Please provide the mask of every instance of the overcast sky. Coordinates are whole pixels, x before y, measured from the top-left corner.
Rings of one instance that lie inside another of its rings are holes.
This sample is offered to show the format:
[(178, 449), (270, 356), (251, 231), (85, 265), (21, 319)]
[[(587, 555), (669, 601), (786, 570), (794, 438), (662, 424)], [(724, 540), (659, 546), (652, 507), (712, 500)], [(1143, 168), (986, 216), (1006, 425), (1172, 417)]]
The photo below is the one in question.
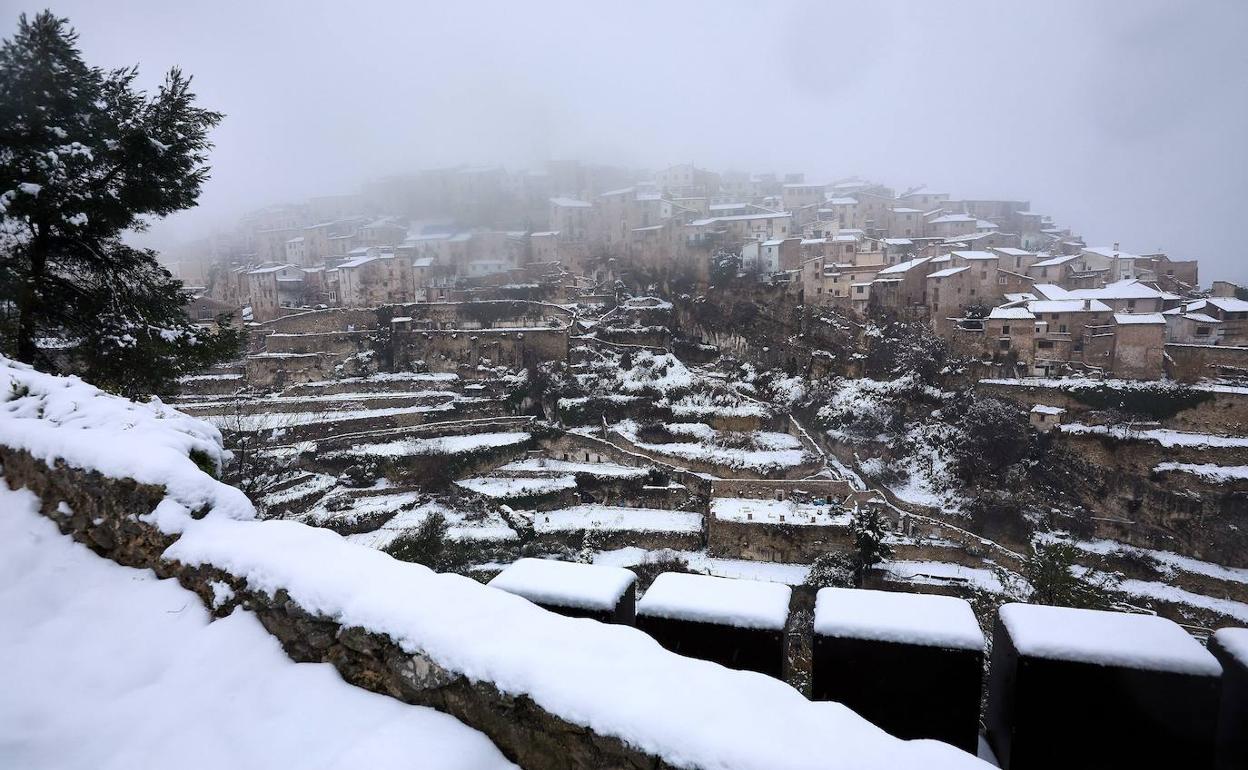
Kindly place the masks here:
[[(194, 236), (252, 206), (354, 189), (370, 176), (462, 162), (537, 168), (550, 157), (656, 167), (687, 160), (719, 170), (805, 171), (810, 179), (860, 174), (900, 188), (921, 184), (960, 197), (1018, 197), (1084, 235), (1090, 242), (1202, 260), (1202, 284), (1223, 277), (1248, 282), (1248, 260), (1239, 244), (1240, 221), (1248, 210), (1248, 0), (1048, 0), (1044, 2), (825, 0), (806, 2), (438, 2), (205, 2), (68, 0), (51, 6), (77, 26), (87, 61), (107, 67), (139, 63), (149, 84), (174, 64), (191, 74), (203, 103), (228, 115), (214, 135), (213, 176), (197, 210), (178, 214), (153, 232), (158, 241)], [(18, 11), (40, 9), (21, 0), (3, 0), (11, 35)]]

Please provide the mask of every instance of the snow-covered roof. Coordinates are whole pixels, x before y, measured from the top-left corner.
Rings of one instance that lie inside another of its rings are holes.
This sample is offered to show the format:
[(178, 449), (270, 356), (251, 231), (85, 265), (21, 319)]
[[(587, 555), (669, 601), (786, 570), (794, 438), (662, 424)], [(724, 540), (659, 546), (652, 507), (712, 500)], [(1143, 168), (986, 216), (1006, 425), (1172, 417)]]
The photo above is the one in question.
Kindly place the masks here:
[(338, 269), (347, 269), (360, 267), (378, 259), (376, 256), (363, 256), (338, 264)]
[(1008, 247), (994, 247), (994, 250), (999, 253), (1009, 256), (1031, 256), (1033, 252), (1018, 248)]
[(585, 208), (592, 208), (592, 203), (575, 199), (564, 197), (554, 197), (549, 200), (554, 205), (560, 207)]
[(487, 585), (521, 596), (536, 603), (593, 610), (610, 610), (615, 608), (620, 600), (637, 579), (632, 571), (618, 567), (528, 558), (522, 558), (507, 567)]
[(998, 255), (987, 251), (969, 250), (954, 250), (951, 255), (964, 260), (973, 261), (994, 261), (999, 259)]
[(1034, 263), (1033, 267), (1042, 267), (1058, 266), (1079, 258), (1081, 255), (1062, 255), (1053, 257)]
[(1031, 287), (1035, 293), (1041, 297), (1048, 300), (1055, 300), (1068, 298), (1071, 296), (1068, 290), (1056, 284), (1035, 284)]
[(1004, 294), (1004, 297), (1007, 301), (1012, 303), (1036, 300), (1037, 298), (1034, 294), (1025, 292), (1023, 293), (1008, 293)]
[(952, 276), (965, 271), (969, 270), (969, 266), (963, 266), (957, 267), (948, 268), (931, 273), (928, 277), (929, 279), (934, 278), (938, 279)]
[(1165, 317), (1160, 313), (1142, 313), (1138, 314), (1126, 313), (1114, 313), (1115, 322), (1120, 325), (1144, 325), (1165, 324)]
[(881, 241), (887, 245), (898, 246), (912, 245), (913, 241), (907, 238), (885, 238)]
[(760, 213), (737, 215), (706, 218), (692, 221), (689, 225), (696, 226), (703, 226), (719, 222), (743, 221), (752, 220), (771, 219), (788, 218), (792, 215), (786, 212), (780, 212), (778, 213)]
[(1042, 404), (1036, 404), (1030, 411), (1034, 413), (1050, 415), (1060, 415), (1067, 411), (1063, 408), (1050, 406)]
[(1010, 603), (1000, 608), (999, 616), (1019, 654), (1030, 657), (1216, 677), (1221, 674), (1221, 667), (1215, 658), (1193, 637), (1171, 620), (1156, 616), (1050, 606)]
[(1206, 314), (1198, 313), (1183, 313), (1182, 318), (1200, 323), (1217, 324), (1223, 323), (1220, 319), (1215, 318)]
[(1102, 246), (1100, 247), (1087, 247), (1082, 250), (1086, 253), (1090, 253), (1109, 258), (1130, 259), (1141, 259), (1140, 255), (1120, 250), (1116, 250), (1111, 247)]
[(1006, 307), (996, 307), (989, 313), (988, 318), (994, 320), (1031, 320), (1035, 318), (1034, 314), (1026, 308), (1022, 307), (1004, 308)]
[(918, 258), (899, 263), (879, 271), (879, 275), (889, 275), (903, 273), (932, 259), (926, 256)]
[(1073, 297), (1117, 300), (1122, 299), (1153, 299), (1164, 298), (1162, 292), (1135, 279), (1124, 279), (1099, 288), (1087, 289), (1077, 289), (1068, 291), (1066, 296)]
[(932, 224), (955, 223), (977, 222), (976, 218), (963, 214), (948, 214), (933, 219), (928, 222)]
[(1248, 301), (1243, 300), (1231, 297), (1212, 297), (1205, 300), (1206, 303), (1227, 312), (1248, 312)]
[(814, 632), (819, 636), (859, 639), (934, 647), (983, 651), (985, 640), (970, 604), (963, 599), (942, 595), (840, 588), (822, 588), (817, 595), (814, 619)]
[(1040, 300), (1028, 302), (1027, 307), (1034, 313), (1040, 314), (1047, 313), (1096, 312), (1107, 312), (1111, 310), (1109, 306), (1097, 300), (1070, 299), (1066, 300)]
[(745, 628), (772, 630), (782, 630), (787, 620), (791, 593), (790, 586), (770, 582), (734, 579), (679, 573), (664, 573), (657, 578), (637, 605), (637, 615), (701, 622)]
[(284, 270), (288, 268), (293, 269), (299, 269), (297, 266), (288, 264), (277, 264), (275, 265), (259, 267), (248, 271), (249, 274), (264, 274), (276, 272)]
[(858, 203), (857, 199), (850, 197), (828, 197), (825, 202), (826, 203), (832, 205), (855, 205)]

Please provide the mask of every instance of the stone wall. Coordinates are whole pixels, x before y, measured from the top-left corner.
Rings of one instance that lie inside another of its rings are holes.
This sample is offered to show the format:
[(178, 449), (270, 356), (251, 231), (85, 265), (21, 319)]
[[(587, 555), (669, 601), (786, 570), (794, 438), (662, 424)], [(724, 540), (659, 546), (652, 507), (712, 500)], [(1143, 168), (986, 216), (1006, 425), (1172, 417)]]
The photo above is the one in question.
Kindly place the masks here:
[[(214, 567), (191, 567), (163, 560), (161, 554), (176, 539), (139, 520), (164, 498), (163, 489), (59, 465), (51, 468), (22, 451), (0, 446), (5, 482), (12, 488), (26, 487), (40, 497), (42, 513), (55, 521), (59, 528), (100, 555), (127, 566), (153, 569), (160, 578), (172, 578), (196, 594), (218, 618), (240, 607), (255, 614), (267, 630), (277, 638), (288, 655), (298, 662), (331, 662), (346, 682), (415, 705), (428, 706), (449, 714), (487, 735), (512, 760), (528, 770), (551, 770), (601, 768), (668, 770), (674, 766), (612, 737), (604, 736), (545, 711), (526, 696), (503, 693), (490, 682), (476, 682), (442, 667), (423, 654), (407, 652), (388, 636), (341, 624), (299, 606), (282, 589), (271, 595), (249, 589), (243, 580)], [(229, 584), (235, 595), (223, 604), (216, 602), (214, 584)]]
[(846, 551), (852, 547), (853, 538), (849, 527), (725, 521), (709, 515), (706, 520), (708, 554), (716, 557), (786, 563), (811, 563), (822, 554), (835, 551)]
[(410, 369), (417, 361), (423, 361), (431, 372), (456, 372), (462, 367), (473, 368), (488, 361), (491, 366), (525, 367), (530, 361), (567, 361), (569, 332), (568, 327), (523, 329), (428, 330), (396, 331), (392, 336), (394, 351), (394, 366), (400, 370)]
[(265, 340), (266, 353), (316, 353), (339, 354), (353, 353), (371, 349), (371, 331), (335, 331), (333, 332), (301, 333), (288, 333), (276, 332), (267, 336)]
[(332, 308), (330, 309), (302, 312), (289, 315), (264, 323), (263, 327), (278, 333), (326, 333), (330, 332), (375, 329), (378, 325), (378, 314), (376, 309), (362, 309)]
[(1248, 370), (1248, 347), (1234, 346), (1211, 346), (1170, 343), (1165, 345), (1166, 372), (1175, 379), (1191, 382), (1204, 377), (1215, 377), (1223, 375), (1228, 369), (1241, 374)]
[[(1248, 434), (1248, 394), (1230, 391), (1209, 390), (1207, 399), (1162, 421), (1163, 426), (1177, 430), (1226, 434)], [(1081, 416), (1093, 410), (1069, 392), (1060, 388), (1021, 383), (1017, 384), (979, 382), (974, 384), (977, 392), (1011, 400), (1028, 409), (1037, 404), (1065, 408), (1069, 414), (1065, 422), (1081, 421)]]

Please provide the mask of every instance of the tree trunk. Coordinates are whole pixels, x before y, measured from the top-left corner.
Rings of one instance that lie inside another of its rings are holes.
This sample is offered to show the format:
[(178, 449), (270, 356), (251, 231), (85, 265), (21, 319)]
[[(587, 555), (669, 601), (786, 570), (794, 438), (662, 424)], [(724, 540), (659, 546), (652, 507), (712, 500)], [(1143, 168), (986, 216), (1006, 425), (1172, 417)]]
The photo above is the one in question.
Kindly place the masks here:
[(35, 341), (35, 324), (36, 308), (40, 295), (46, 269), (48, 245), (45, 228), (39, 228), (31, 244), (30, 265), (24, 281), (22, 281), (17, 302), (16, 356), (19, 361), (34, 365), (38, 351)]

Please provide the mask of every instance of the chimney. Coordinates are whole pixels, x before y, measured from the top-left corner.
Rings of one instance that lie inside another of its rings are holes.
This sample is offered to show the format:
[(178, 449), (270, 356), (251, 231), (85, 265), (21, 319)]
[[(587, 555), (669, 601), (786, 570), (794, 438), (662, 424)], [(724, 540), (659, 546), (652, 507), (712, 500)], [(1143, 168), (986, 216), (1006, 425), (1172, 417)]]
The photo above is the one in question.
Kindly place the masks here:
[(1119, 251), (1119, 242), (1114, 242), (1113, 245), (1113, 250), (1116, 255)]

